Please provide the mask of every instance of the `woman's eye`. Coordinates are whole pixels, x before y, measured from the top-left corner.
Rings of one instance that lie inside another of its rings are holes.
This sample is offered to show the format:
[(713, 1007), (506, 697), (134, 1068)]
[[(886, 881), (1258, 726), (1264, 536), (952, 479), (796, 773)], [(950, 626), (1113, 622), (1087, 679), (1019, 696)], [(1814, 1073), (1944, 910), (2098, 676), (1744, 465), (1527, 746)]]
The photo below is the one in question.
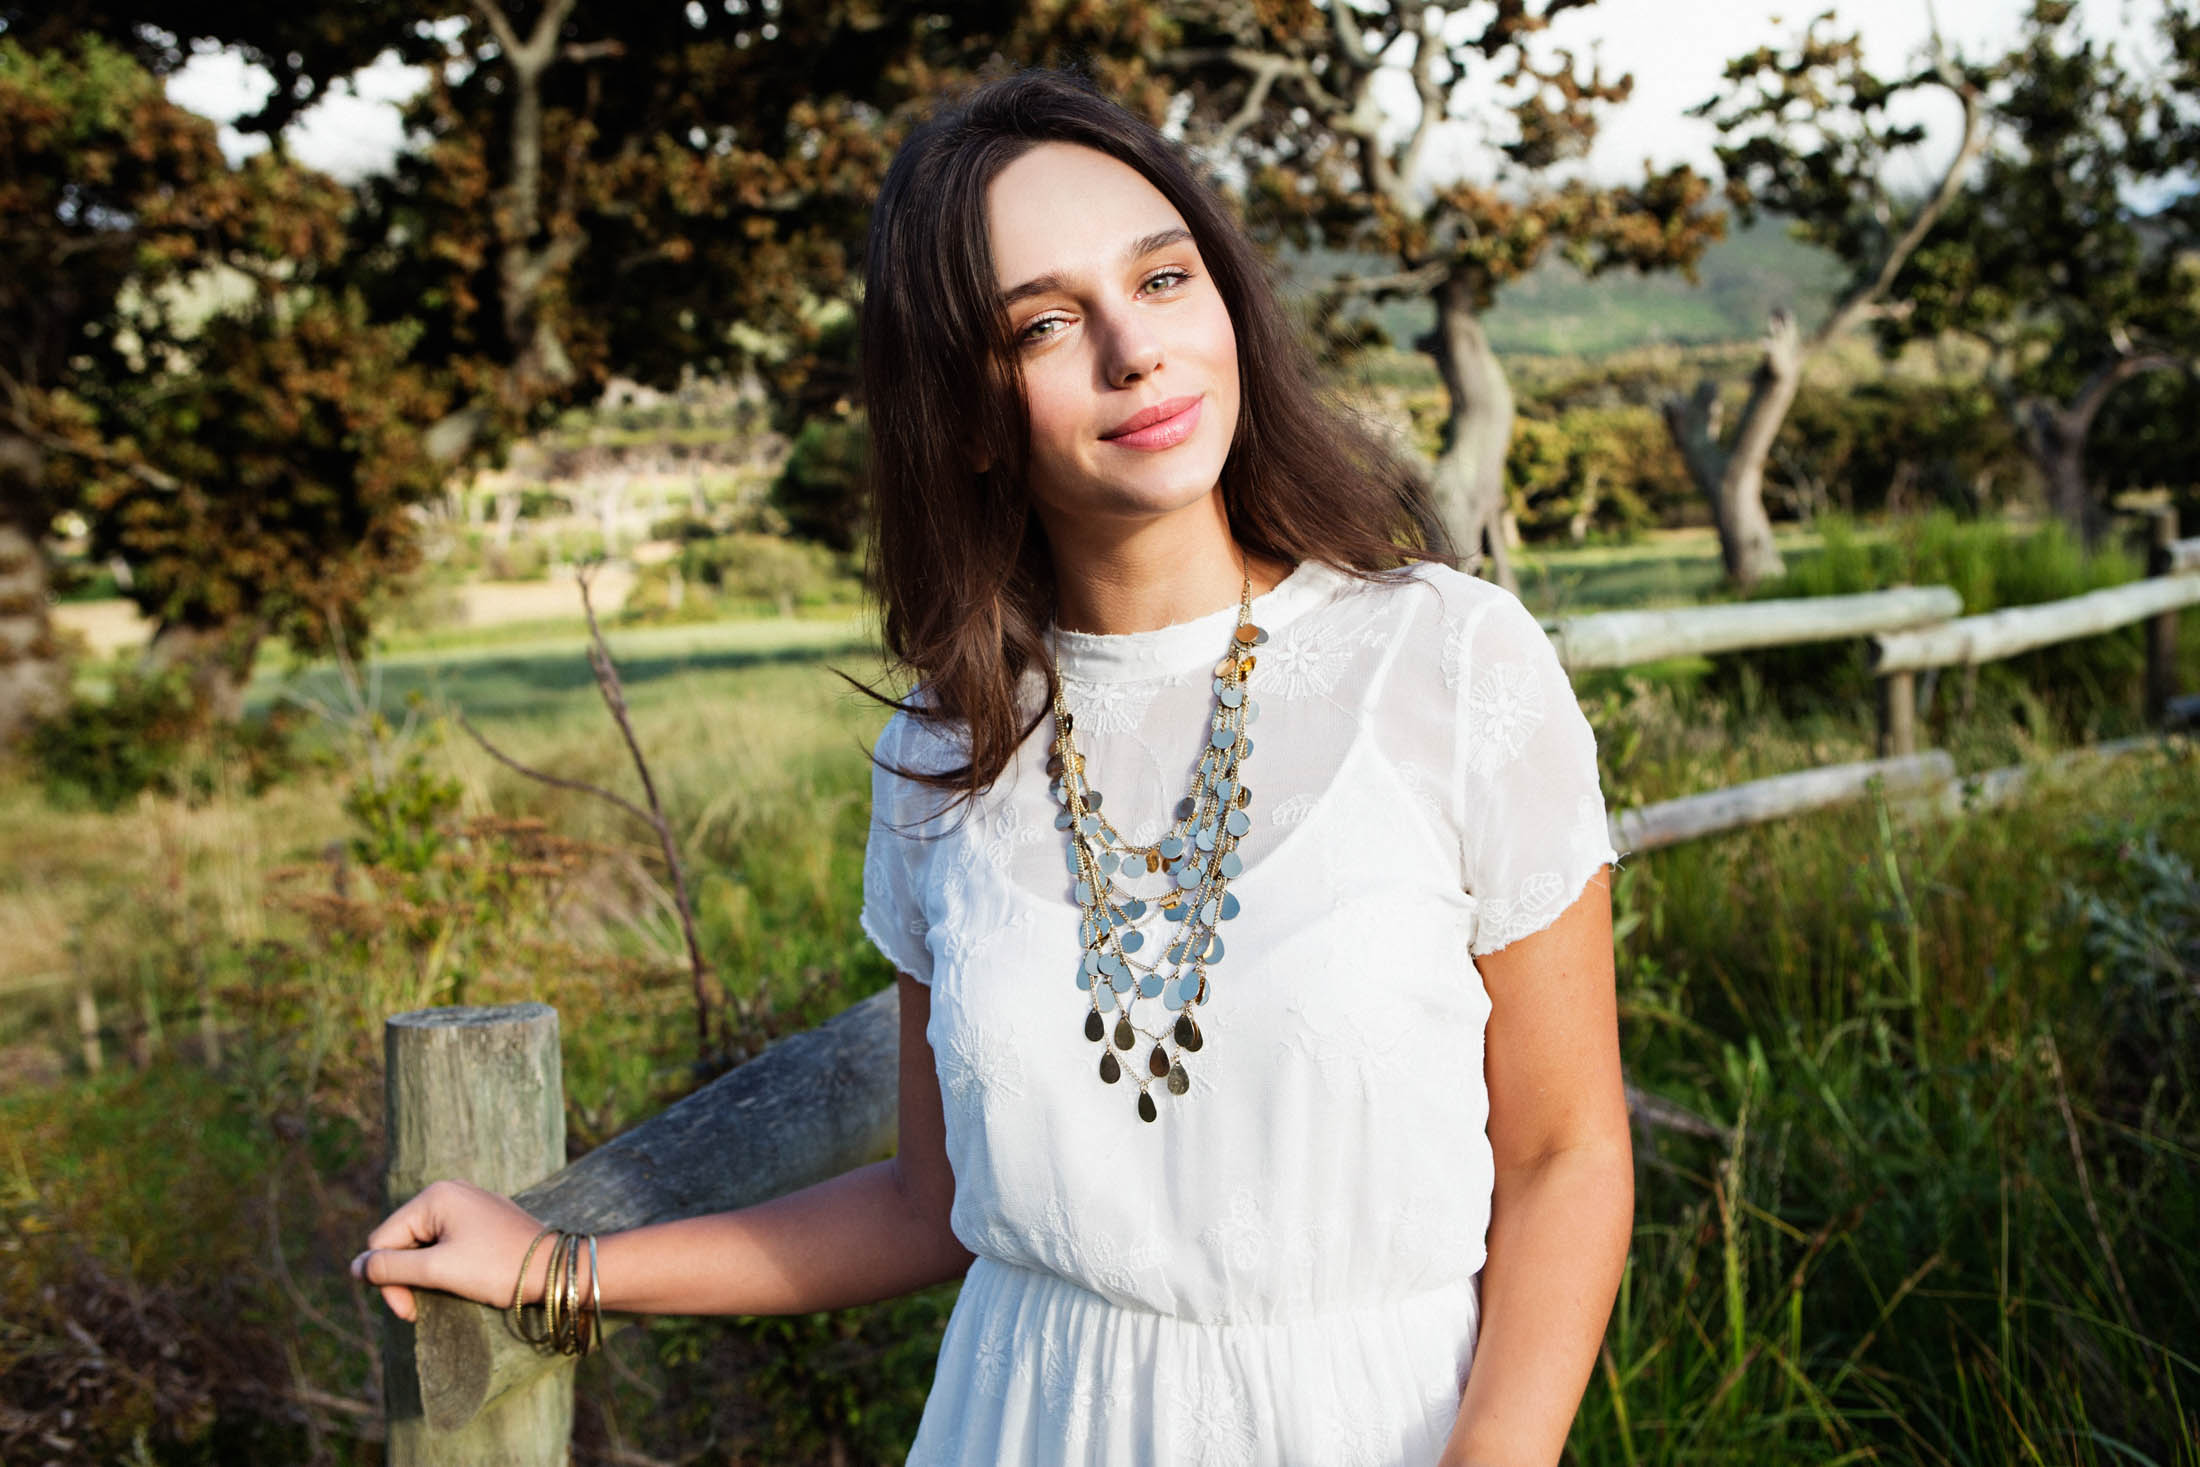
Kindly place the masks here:
[(1018, 335), (1019, 342), (1035, 342), (1055, 333), (1041, 328), (1058, 327), (1065, 324), (1059, 317), (1042, 317), (1026, 325)]
[(1150, 290), (1157, 287), (1163, 289), (1173, 288), (1191, 279), (1190, 272), (1177, 267), (1158, 272), (1146, 281), (1146, 287)]

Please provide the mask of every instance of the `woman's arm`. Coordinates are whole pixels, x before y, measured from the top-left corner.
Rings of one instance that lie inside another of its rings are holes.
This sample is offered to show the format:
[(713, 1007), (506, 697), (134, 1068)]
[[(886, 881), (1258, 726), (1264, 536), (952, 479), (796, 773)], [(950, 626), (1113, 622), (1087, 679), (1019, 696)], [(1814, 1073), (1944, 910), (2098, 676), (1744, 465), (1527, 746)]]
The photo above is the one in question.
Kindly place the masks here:
[[(972, 1259), (948, 1228), (955, 1184), (946, 1156), (936, 1070), (928, 1041), (929, 989), (904, 974), (900, 983), (899, 1142), (896, 1156), (756, 1206), (610, 1234), (599, 1240), (603, 1308), (609, 1312), (720, 1314), (802, 1313), (886, 1299), (963, 1274)], [(390, 1306), (401, 1318), (414, 1318), (411, 1287), (435, 1288), (491, 1304), (508, 1305), (522, 1257), (540, 1225), (509, 1200), (462, 1182), (439, 1182), (424, 1190), (375, 1229), (352, 1272), (381, 1287)], [(538, 1299), (549, 1264), (545, 1245), (530, 1270), (527, 1298)], [(581, 1297), (590, 1296), (586, 1256), (582, 1257)]]
[(1493, 1005), (1485, 1044), (1495, 1182), (1486, 1264), (1481, 1275), (1481, 1324), (1467, 1387), (1440, 1467), (1525, 1467), (1558, 1461), (1602, 1340), (1632, 1232), (1633, 1181), (1629, 1126), (1620, 1071), (1607, 866), (1551, 926), (1478, 960)]

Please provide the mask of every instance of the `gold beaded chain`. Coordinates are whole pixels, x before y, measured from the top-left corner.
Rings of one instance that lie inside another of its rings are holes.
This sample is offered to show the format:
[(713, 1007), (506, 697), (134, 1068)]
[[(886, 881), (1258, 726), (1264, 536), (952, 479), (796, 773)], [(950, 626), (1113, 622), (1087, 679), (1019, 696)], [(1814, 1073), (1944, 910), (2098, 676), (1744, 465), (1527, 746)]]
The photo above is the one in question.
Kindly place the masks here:
[[(1054, 670), (1055, 743), (1047, 765), (1051, 794), (1062, 807), (1055, 824), (1070, 835), (1066, 861), (1081, 914), (1077, 986), (1089, 996), (1084, 1035), (1095, 1043), (1111, 1037), (1103, 1013), (1117, 1012), (1110, 1045), (1103, 1044), (1099, 1078), (1112, 1086), (1126, 1072), (1115, 1051), (1131, 1051), (1142, 1034), (1153, 1041), (1144, 1077), (1134, 1075), (1140, 1118), (1151, 1123), (1159, 1114), (1147, 1080), (1162, 1079), (1172, 1095), (1183, 1096), (1190, 1086), (1182, 1055), (1199, 1051), (1204, 1040), (1193, 1012), (1210, 999), (1209, 972), (1225, 953), (1218, 926), (1239, 914), (1239, 899), (1227, 889), (1243, 865), (1234, 848), (1251, 827), (1241, 769), (1253, 750), (1246, 728), (1259, 714), (1246, 684), (1257, 662), (1253, 651), (1268, 635), (1251, 621), (1251, 583), (1247, 571), (1230, 646), (1213, 675), (1215, 707), (1190, 792), (1177, 805), (1173, 822), (1153, 844), (1131, 843), (1101, 812), (1102, 794), (1090, 786), (1065, 699), (1058, 654)], [(1156, 997), (1177, 1019), (1165, 1031), (1132, 1024), (1132, 1005)], [(1115, 881), (1142, 873), (1169, 874), (1169, 893), (1151, 900), (1134, 895)], [(1172, 926), (1156, 957), (1138, 957), (1148, 943), (1144, 928), (1155, 915)]]

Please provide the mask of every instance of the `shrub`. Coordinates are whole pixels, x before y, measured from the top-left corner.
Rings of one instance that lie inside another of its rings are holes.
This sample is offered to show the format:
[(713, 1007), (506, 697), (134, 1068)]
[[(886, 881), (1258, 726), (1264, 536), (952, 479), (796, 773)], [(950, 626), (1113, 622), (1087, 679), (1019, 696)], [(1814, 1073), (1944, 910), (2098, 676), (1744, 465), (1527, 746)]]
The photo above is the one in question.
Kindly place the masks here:
[(1851, 514), (1943, 508), (1974, 516), (2019, 499), (2035, 480), (2028, 461), (2007, 420), (1987, 389), (1978, 382), (1924, 382), (1909, 378), (1892, 378), (1831, 387), (1805, 385), (1799, 392), (1775, 442), (1767, 477), (1768, 506), (1807, 519), (1831, 511)]
[(868, 440), (866, 423), (859, 417), (811, 418), (798, 432), (785, 466), (770, 495), (773, 506), (782, 511), (793, 534), (843, 552), (854, 549), (868, 511), (865, 486)]
[(296, 771), (305, 762), (295, 742), (297, 712), (284, 707), (231, 725), (212, 720), (192, 692), (187, 671), (179, 667), (152, 674), (128, 667), (117, 673), (111, 695), (103, 700), (77, 696), (61, 712), (31, 726), (25, 748), (49, 801), (62, 808), (113, 811), (148, 790), (198, 803), (210, 798), (226, 775), (248, 794), (258, 794)]
[(673, 561), (641, 568), (623, 612), (628, 621), (705, 620), (770, 607), (782, 615), (792, 615), (798, 606), (823, 606), (856, 599), (859, 587), (839, 556), (823, 546), (771, 535), (734, 534), (687, 541)]
[(1693, 486), (1658, 414), (1648, 407), (1624, 405), (1568, 407), (1550, 415), (1531, 407), (1517, 420), (1507, 460), (1508, 495), (1525, 539), (1563, 538), (1579, 541), (1596, 531), (1627, 539), (1652, 526), (1681, 524), (1698, 504)]

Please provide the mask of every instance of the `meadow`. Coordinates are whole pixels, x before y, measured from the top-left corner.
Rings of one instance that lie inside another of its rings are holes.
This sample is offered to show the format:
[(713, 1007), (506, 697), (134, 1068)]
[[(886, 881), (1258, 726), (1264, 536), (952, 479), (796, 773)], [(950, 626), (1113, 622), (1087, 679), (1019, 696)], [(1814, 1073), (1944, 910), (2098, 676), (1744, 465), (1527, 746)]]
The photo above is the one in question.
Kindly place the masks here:
[[(2200, 1463), (2200, 878), (2200, 760), (2185, 741), (2032, 787), (2017, 805), (1934, 817), (1876, 801), (1624, 860), (1613, 879), (1625, 1053), (1632, 1083), (1695, 1120), (1640, 1132), (1636, 1247), (1569, 1457), (1572, 1462)], [(0, 787), (0, 1419), (0, 1457), (11, 1462), (378, 1462), (377, 1305), (342, 1270), (381, 1207), (380, 1020), (410, 1006), (543, 999), (561, 1011), (571, 1150), (594, 1146), (706, 1079), (665, 875), (649, 834), (599, 802), (513, 774), (455, 725), (460, 710), (504, 751), (562, 776), (633, 789), (571, 624), (487, 637), (415, 634), (346, 675), (325, 665), (260, 681), (254, 703), (311, 707), (294, 769), (255, 794), (235, 762), (212, 757), (180, 796), (148, 794), (111, 813), (60, 804), (23, 768)], [(878, 676), (861, 619), (835, 614), (612, 632), (634, 719), (689, 862), (704, 950), (753, 1047), (819, 1021), (892, 978), (856, 931), (871, 740), (884, 711), (833, 675)], [(655, 1320), (580, 1369), (576, 1462), (896, 1462), (913, 1431), (953, 1289), (803, 1320)], [(1580, 678), (1614, 809), (1873, 752), (1872, 710), (1829, 658), (1676, 664)], [(1928, 728), (1969, 772), (2140, 729), (2135, 637), (2002, 667)], [(1797, 536), (1794, 575), (1821, 587), (1967, 565), (1979, 598), (2134, 573), (2131, 564), (1945, 525)], [(1717, 578), (1716, 554), (1703, 535), (1530, 555), (1522, 585), (1539, 611), (1700, 598)], [(2200, 618), (2185, 618), (2185, 687), (2200, 687)]]

